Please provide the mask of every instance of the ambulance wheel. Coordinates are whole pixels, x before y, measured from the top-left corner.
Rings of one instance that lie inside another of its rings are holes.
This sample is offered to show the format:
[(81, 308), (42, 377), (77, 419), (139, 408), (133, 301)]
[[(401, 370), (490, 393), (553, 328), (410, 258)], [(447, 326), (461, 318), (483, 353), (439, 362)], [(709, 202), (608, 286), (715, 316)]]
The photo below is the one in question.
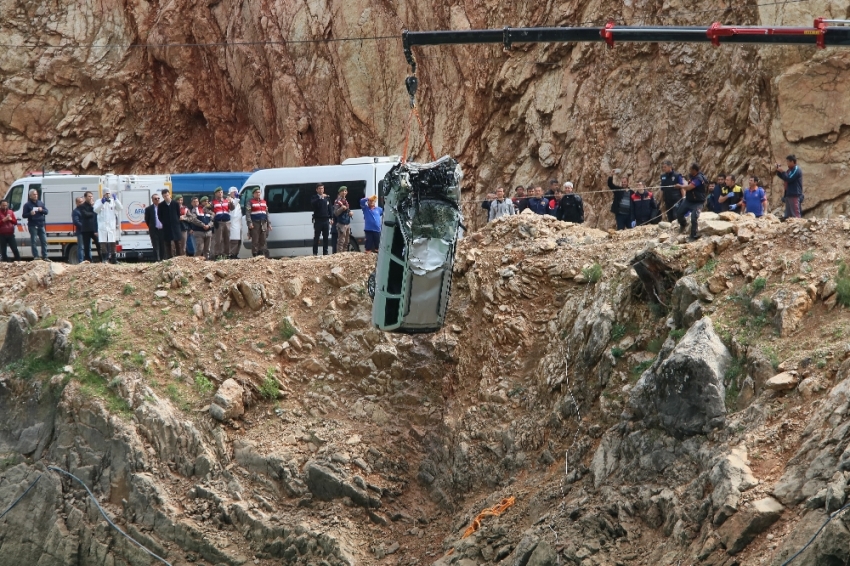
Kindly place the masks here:
[(66, 261), (68, 264), (75, 265), (79, 264), (78, 257), (78, 244), (70, 244), (66, 249)]
[(367, 283), (367, 290), (370, 298), (374, 299), (375, 295), (376, 281), (376, 275), (373, 271), (369, 276)]

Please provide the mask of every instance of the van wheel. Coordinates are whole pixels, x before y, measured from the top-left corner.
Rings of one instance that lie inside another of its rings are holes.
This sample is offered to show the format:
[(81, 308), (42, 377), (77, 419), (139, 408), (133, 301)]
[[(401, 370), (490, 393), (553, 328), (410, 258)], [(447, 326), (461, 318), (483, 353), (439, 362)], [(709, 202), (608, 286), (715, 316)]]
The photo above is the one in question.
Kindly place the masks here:
[(374, 299), (375, 295), (376, 279), (376, 275), (374, 271), (369, 275), (367, 282), (367, 290), (370, 298)]
[(353, 252), (360, 252), (359, 244), (357, 242), (352, 236), (349, 241), (348, 250), (346, 251)]
[(78, 244), (70, 244), (66, 249), (66, 261), (68, 264), (75, 265), (79, 264), (78, 257)]

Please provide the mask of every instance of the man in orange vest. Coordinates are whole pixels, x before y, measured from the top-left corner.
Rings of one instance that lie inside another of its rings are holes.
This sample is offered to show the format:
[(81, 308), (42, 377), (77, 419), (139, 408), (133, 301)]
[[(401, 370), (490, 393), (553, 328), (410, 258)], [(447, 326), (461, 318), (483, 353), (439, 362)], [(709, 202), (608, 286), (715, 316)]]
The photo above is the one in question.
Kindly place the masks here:
[(220, 258), (227, 259), (229, 255), (230, 239), (229, 229), (230, 213), (234, 208), (234, 204), (231, 200), (224, 197), (222, 187), (217, 187), (214, 193), (214, 198), (212, 204), (214, 226), (213, 241), (213, 251), (212, 256), (217, 259)]
[(268, 257), (266, 237), (266, 233), (272, 229), (269, 220), (267, 202), (261, 198), (261, 192), (260, 188), (255, 188), (252, 193), (253, 197), (250, 201), (248, 207), (248, 224), (252, 245), (252, 253), (254, 257), (260, 255)]

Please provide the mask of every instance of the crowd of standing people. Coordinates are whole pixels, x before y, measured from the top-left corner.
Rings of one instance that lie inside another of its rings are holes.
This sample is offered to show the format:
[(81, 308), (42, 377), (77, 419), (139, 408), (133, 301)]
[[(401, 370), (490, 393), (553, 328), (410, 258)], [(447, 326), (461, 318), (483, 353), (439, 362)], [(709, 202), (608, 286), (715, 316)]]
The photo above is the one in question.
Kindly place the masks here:
[(145, 210), (145, 222), (148, 228), (155, 261), (160, 261), (179, 256), (191, 255), (209, 260), (237, 258), (243, 241), (243, 216), (248, 228), (246, 236), (251, 240), (252, 256), (268, 256), (267, 235), (271, 228), (266, 200), (262, 199), (259, 188), (255, 188), (244, 212), (239, 201), (237, 187), (231, 187), (225, 197), (223, 188), (217, 187), (211, 202), (208, 196), (194, 197), (187, 207), (181, 194), (173, 197), (167, 188), (152, 196), (152, 203)]
[[(666, 160), (661, 164), (660, 200), (640, 181), (631, 189), (630, 178), (616, 168), (606, 181), (613, 198), (610, 211), (614, 216), (616, 230), (624, 230), (643, 225), (660, 223), (666, 214), (667, 222), (678, 222), (681, 233), (686, 233), (690, 219), (690, 239), (699, 239), (699, 216), (705, 206), (713, 212), (751, 213), (759, 218), (767, 212), (767, 196), (759, 178), (754, 175), (748, 177), (746, 190), (737, 184), (737, 177), (733, 174), (718, 174), (714, 181), (709, 181), (696, 163), (691, 164), (687, 176), (676, 172), (671, 161)], [(551, 179), (546, 194), (541, 185), (530, 187), (528, 196), (524, 186), (516, 186), (512, 199), (506, 197), (504, 188), (499, 188), (482, 202), (482, 208), (487, 211), (488, 222), (500, 217), (522, 213), (526, 208), (539, 215), (553, 215), (559, 220), (576, 223), (584, 223), (584, 205), (581, 195), (575, 193), (573, 183), (567, 182), (561, 187), (557, 180)], [(801, 217), (801, 205), (803, 201), (802, 173), (793, 154), (786, 158), (787, 168), (783, 170), (780, 164), (776, 164), (775, 173), (784, 183), (783, 202), (785, 206), (784, 218)]]

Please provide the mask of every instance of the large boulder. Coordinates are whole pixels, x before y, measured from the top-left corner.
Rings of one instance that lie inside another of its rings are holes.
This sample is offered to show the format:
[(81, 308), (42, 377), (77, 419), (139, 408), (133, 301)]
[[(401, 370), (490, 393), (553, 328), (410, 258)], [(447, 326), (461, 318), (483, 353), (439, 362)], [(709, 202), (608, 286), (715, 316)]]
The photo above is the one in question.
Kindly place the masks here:
[(783, 288), (778, 290), (772, 298), (773, 304), (775, 305), (776, 313), (774, 320), (781, 337), (787, 337), (798, 327), (802, 319), (808, 312), (811, 308), (813, 302), (811, 297), (807, 291), (802, 289), (797, 290), (793, 289)]
[(747, 452), (745, 447), (741, 446), (733, 449), (716, 463), (710, 472), (709, 479), (712, 484), (713, 489), (711, 497), (715, 513), (713, 519), (714, 525), (721, 525), (737, 511), (741, 498), (741, 493), (753, 487), (758, 483), (747, 462)]
[(731, 556), (743, 550), (754, 538), (774, 524), (781, 516), (784, 507), (770, 496), (752, 503), (748, 509), (737, 514), (720, 528), (718, 532), (722, 542)]
[(643, 419), (648, 426), (659, 426), (670, 434), (679, 438), (708, 433), (712, 429), (724, 426), (726, 414), (724, 376), (732, 361), (732, 355), (714, 331), (711, 319), (707, 317), (696, 322), (667, 356), (660, 355), (652, 367), (643, 374), (630, 394), (630, 405), (636, 417)]
[[(672, 291), (671, 304), (671, 314), (677, 327), (680, 328), (686, 326), (686, 314), (688, 310), (696, 301), (703, 300), (707, 300), (711, 298), (710, 294), (696, 278), (692, 276), (684, 276), (677, 281)], [(695, 313), (689, 317), (688, 323), (692, 321), (696, 315)]]
[(224, 381), (216, 393), (213, 402), (210, 406), (210, 413), (212, 417), (219, 421), (224, 421), (244, 414), (243, 387), (233, 379), (231, 378)]
[(8, 321), (3, 344), (0, 350), (0, 366), (4, 366), (20, 359), (23, 354), (26, 344), (29, 331), (29, 325), (25, 319), (21, 315), (13, 314)]

